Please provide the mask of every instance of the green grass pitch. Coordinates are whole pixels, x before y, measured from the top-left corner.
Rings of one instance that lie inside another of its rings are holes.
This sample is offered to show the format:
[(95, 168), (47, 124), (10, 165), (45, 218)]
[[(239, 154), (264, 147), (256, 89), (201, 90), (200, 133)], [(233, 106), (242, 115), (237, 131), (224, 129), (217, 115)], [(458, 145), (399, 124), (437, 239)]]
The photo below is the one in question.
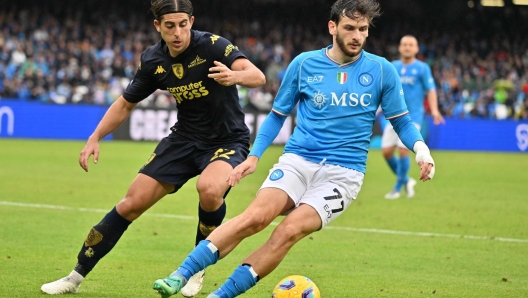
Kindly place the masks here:
[[(528, 297), (528, 156), (524, 154), (457, 152), (433, 152), (437, 167), (435, 180), (417, 184), (417, 196), (413, 199), (385, 200), (382, 196), (392, 188), (395, 179), (378, 151), (373, 149), (369, 155), (366, 178), (358, 198), (345, 213), (325, 229), (299, 242), (276, 270), (242, 297), (270, 297), (273, 286), (285, 276), (296, 274), (308, 276), (319, 286), (323, 297)], [(130, 183), (155, 147), (156, 143), (102, 142), (99, 164), (90, 163), (90, 172), (85, 174), (76, 161), (85, 142), (0, 139), (0, 297), (42, 297), (39, 286), (68, 274), (76, 263), (76, 256), (90, 227), (98, 222), (124, 195)], [(113, 251), (102, 260), (81, 286), (77, 297), (158, 297), (151, 289), (153, 281), (171, 273), (192, 249), (197, 221), (196, 180), (192, 180), (176, 194), (166, 197), (131, 225)], [(244, 210), (282, 151), (282, 147), (271, 147), (264, 155), (255, 174), (247, 177), (228, 196), (228, 217), (232, 217)], [(265, 241), (272, 231), (271, 226), (261, 233), (247, 239), (226, 258), (208, 269), (204, 288), (198, 297), (205, 297), (222, 283), (245, 256)], [(410, 171), (416, 179), (418, 168), (414, 163)]]

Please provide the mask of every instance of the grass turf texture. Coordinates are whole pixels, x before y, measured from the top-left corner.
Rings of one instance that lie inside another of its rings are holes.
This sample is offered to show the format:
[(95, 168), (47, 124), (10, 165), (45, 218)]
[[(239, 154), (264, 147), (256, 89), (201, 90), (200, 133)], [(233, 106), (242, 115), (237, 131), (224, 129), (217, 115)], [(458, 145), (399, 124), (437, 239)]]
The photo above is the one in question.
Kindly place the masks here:
[[(438, 166), (434, 181), (418, 184), (416, 197), (412, 199), (386, 200), (382, 196), (391, 189), (395, 180), (379, 151), (373, 150), (369, 155), (366, 179), (358, 199), (330, 227), (299, 242), (276, 270), (242, 297), (270, 297), (274, 285), (285, 276), (296, 274), (308, 276), (318, 285), (324, 298), (343, 297), (528, 297), (528, 184), (527, 180), (528, 159), (526, 155), (464, 152), (432, 152)], [(90, 172), (86, 173), (78, 166), (77, 158), (85, 142), (11, 140), (1, 139), (0, 144), (0, 201), (73, 207), (66, 210), (0, 204), (0, 297), (41, 297), (40, 286), (68, 274), (75, 264), (77, 254), (87, 233), (123, 196), (137, 171), (148, 158), (155, 147), (155, 143), (102, 142), (99, 165), (90, 164)], [(197, 199), (195, 180), (191, 180), (176, 194), (166, 197), (131, 225), (113, 251), (100, 262), (81, 287), (77, 297), (158, 297), (151, 289), (153, 281), (172, 272), (192, 249), (197, 221)], [(283, 150), (279, 147), (271, 147), (264, 155), (255, 174), (247, 177), (228, 196), (228, 218), (242, 212)], [(268, 238), (272, 230), (272, 226), (259, 234), (247, 239), (226, 258), (208, 269), (204, 288), (198, 297), (205, 297), (225, 280), (244, 257)], [(439, 236), (425, 236), (378, 233), (384, 229), (394, 231), (429, 232), (443, 234)], [(485, 240), (442, 237), (446, 234), (484, 236), (492, 238)], [(372, 232), (347, 230), (340, 227), (379, 229)], [(492, 237), (521, 239), (525, 242), (503, 242)], [(184, 215), (189, 217), (174, 218), (159, 216), (154, 214)], [(411, 175), (417, 177), (418, 167), (412, 164)]]

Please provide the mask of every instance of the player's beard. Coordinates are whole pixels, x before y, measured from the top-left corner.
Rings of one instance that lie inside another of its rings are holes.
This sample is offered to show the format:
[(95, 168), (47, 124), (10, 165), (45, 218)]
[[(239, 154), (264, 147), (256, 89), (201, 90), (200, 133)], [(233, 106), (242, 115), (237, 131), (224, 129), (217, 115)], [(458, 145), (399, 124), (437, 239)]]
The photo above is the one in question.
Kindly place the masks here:
[(337, 31), (336, 36), (336, 41), (338, 46), (342, 52), (346, 55), (350, 57), (356, 57), (360, 53), (363, 48), (364, 44), (361, 44), (359, 48), (355, 51), (349, 50), (346, 45), (344, 40), (340, 37), (339, 33)]

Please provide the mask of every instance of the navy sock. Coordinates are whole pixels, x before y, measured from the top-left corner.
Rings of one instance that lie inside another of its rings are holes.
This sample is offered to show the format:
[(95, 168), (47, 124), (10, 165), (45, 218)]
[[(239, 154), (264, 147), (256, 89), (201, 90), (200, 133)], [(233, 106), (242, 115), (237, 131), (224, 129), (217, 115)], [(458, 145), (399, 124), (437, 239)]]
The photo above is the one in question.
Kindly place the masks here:
[(211, 212), (204, 211), (199, 205), (199, 221), (198, 225), (197, 230), (195, 245), (197, 245), (202, 241), (206, 239), (212, 232), (217, 227), (221, 224), (226, 214), (226, 205), (224, 200), (222, 205), (215, 211)]
[(78, 255), (78, 263), (74, 270), (85, 277), (95, 266), (101, 258), (103, 258), (115, 245), (122, 235), (127, 229), (131, 222), (121, 216), (114, 207), (100, 222), (91, 229), (83, 244), (83, 245)]
[(185, 277), (187, 280), (195, 274), (218, 261), (219, 255), (218, 249), (208, 240), (205, 240), (200, 242), (188, 256), (180, 266), (172, 275), (179, 275)]

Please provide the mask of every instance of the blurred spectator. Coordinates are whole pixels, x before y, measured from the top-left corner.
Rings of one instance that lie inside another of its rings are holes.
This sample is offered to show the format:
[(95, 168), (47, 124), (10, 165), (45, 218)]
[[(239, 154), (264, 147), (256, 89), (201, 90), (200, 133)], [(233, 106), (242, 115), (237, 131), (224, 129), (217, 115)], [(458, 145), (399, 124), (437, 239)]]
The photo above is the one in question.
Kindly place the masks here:
[[(141, 53), (147, 45), (157, 43), (160, 34), (140, 20), (153, 20), (146, 4), (145, 10), (137, 8), (145, 3), (135, 1), (136, 5), (121, 5), (125, 2), (110, 1), (103, 7), (92, 0), (81, 2), (62, 1), (50, 2), (23, 0), (16, 4), (0, 1), (0, 99), (7, 98), (37, 102), (109, 105), (123, 92), (135, 73)], [(378, 21), (380, 30), (373, 31), (366, 44), (366, 50), (392, 60), (398, 58), (397, 45), (402, 35), (414, 34), (420, 42), (419, 58), (431, 65), (438, 90), (440, 111), (447, 116), (465, 118), (505, 118), (526, 119), (528, 94), (528, 44), (522, 34), (528, 28), (522, 15), (528, 15), (528, 10), (520, 9), (516, 12), (506, 9), (488, 10), (480, 8), (468, 11), (464, 21), (437, 22), (424, 14), (402, 19), (398, 13), (386, 15)], [(250, 91), (239, 86), (240, 104), (250, 109), (269, 111), (287, 65), (300, 52), (319, 49), (331, 44), (326, 26), (314, 26), (314, 16), (307, 18), (303, 9), (309, 9), (309, 2), (281, 6), (281, 9), (252, 9), (245, 11), (239, 6), (210, 1), (195, 0), (195, 9), (204, 9), (199, 14), (210, 16), (196, 22), (193, 27), (199, 30), (214, 30), (234, 42), (254, 64), (265, 72), (267, 85)], [(159, 89), (140, 104), (149, 106), (176, 107), (176, 102), (168, 93)], [(257, 5), (253, 0), (246, 6)], [(276, 6), (263, 2), (259, 5)]]

